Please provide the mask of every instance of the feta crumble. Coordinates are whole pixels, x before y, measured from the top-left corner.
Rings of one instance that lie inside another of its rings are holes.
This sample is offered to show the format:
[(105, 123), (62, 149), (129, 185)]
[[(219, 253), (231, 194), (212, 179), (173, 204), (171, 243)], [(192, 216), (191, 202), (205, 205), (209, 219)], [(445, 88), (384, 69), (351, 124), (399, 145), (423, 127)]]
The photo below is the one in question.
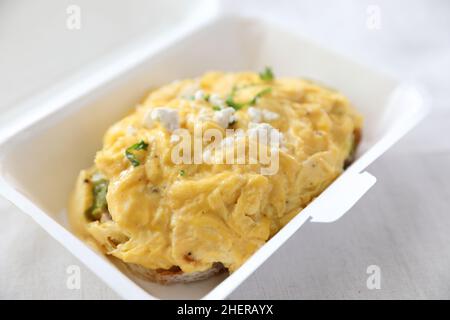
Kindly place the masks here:
[(248, 136), (251, 138), (258, 138), (260, 142), (264, 142), (273, 147), (278, 147), (284, 145), (284, 135), (277, 129), (273, 127), (267, 123), (255, 123), (251, 122), (247, 131)]
[(250, 118), (251, 122), (258, 123), (265, 121), (271, 121), (275, 120), (279, 118), (279, 114), (265, 109), (260, 109), (253, 107), (249, 107), (247, 112)]
[(220, 108), (220, 109), (224, 109), (227, 108), (227, 107), (224, 100), (218, 95), (216, 94), (211, 94), (211, 96), (209, 98), (209, 102), (214, 106), (216, 106)]
[(155, 120), (156, 121), (160, 122), (168, 131), (172, 131), (179, 128), (179, 118), (178, 111), (176, 110), (164, 107), (161, 107), (150, 110), (147, 114), (144, 119), (144, 125), (148, 128), (153, 128)]
[(221, 127), (226, 128), (228, 128), (229, 124), (233, 123), (235, 121), (235, 117), (234, 115), (235, 111), (232, 107), (228, 107), (221, 110), (215, 112), (213, 120), (218, 123)]
[(204, 100), (205, 98), (205, 94), (203, 90), (197, 90), (194, 95), (194, 100), (199, 101)]

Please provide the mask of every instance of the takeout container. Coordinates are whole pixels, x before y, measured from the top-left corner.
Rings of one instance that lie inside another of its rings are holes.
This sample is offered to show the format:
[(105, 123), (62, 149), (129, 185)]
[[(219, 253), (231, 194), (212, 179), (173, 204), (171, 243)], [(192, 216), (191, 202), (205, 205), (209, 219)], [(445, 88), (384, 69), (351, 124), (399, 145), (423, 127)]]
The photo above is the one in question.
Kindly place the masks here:
[[(351, 208), (377, 180), (364, 169), (390, 147), (424, 117), (428, 109), (427, 96), (415, 86), (403, 83), (389, 76), (358, 64), (319, 46), (292, 30), (288, 31), (280, 26), (259, 19), (247, 18), (229, 14), (219, 15), (216, 6), (206, 8), (189, 22), (185, 23), (161, 40), (149, 42), (144, 39), (130, 43), (127, 49), (86, 70), (76, 81), (68, 82), (32, 101), (38, 108), (12, 124), (0, 147), (0, 193), (29, 215), (66, 248), (123, 298), (134, 299), (223, 299), (228, 295), (305, 223), (335, 221)], [(96, 151), (101, 147), (102, 135), (108, 127), (128, 112), (153, 87), (178, 79), (197, 76), (208, 70), (260, 70), (267, 65), (272, 66), (277, 76), (296, 76), (315, 79), (344, 93), (365, 117), (363, 137), (355, 162), (329, 187), (247, 261), (242, 267), (232, 274), (219, 276), (196, 283), (165, 286), (138, 280), (102, 254), (94, 251), (73, 235), (67, 224), (65, 209), (78, 172), (91, 165)]]

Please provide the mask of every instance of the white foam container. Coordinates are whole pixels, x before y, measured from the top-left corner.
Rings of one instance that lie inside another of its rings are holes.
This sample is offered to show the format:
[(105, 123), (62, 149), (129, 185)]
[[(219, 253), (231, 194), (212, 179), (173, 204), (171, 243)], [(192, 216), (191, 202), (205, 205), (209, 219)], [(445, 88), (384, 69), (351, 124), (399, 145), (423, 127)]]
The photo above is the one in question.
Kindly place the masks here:
[[(336, 221), (355, 204), (377, 179), (363, 170), (425, 116), (429, 108), (428, 99), (417, 86), (405, 83), (354, 62), (317, 45), (295, 31), (258, 19), (246, 18), (231, 14), (220, 15), (214, 2), (209, 0), (210, 6), (204, 6), (187, 22), (176, 28), (162, 39), (150, 42), (144, 38), (130, 43), (124, 50), (90, 67), (74, 80), (65, 82), (20, 106), (19, 110), (34, 110), (24, 114), (1, 133), (0, 158), (0, 193), (31, 217), (122, 297), (128, 299), (224, 299), (305, 223)], [(278, 76), (298, 76), (317, 80), (344, 93), (365, 117), (363, 139), (355, 161), (342, 175), (233, 274), (220, 276), (196, 283), (165, 286), (141, 281), (117, 267), (107, 258), (93, 250), (73, 235), (67, 224), (65, 208), (76, 177), (80, 170), (91, 165), (95, 153), (101, 146), (102, 135), (109, 126), (124, 115), (153, 87), (178, 79), (197, 76), (208, 70), (260, 70), (267, 65), (272, 66)]]

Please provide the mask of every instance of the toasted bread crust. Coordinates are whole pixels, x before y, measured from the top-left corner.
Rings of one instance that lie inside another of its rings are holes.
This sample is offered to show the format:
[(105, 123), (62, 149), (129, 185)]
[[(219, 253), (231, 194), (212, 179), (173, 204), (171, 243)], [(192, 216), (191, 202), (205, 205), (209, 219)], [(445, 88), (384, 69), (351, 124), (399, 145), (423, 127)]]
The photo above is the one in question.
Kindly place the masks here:
[(186, 283), (203, 280), (211, 277), (222, 272), (226, 271), (222, 263), (214, 263), (210, 269), (201, 272), (185, 273), (179, 268), (175, 266), (169, 269), (159, 269), (155, 270), (146, 268), (137, 264), (128, 263), (124, 263), (128, 270), (132, 272), (135, 275), (144, 280), (155, 282), (162, 284)]

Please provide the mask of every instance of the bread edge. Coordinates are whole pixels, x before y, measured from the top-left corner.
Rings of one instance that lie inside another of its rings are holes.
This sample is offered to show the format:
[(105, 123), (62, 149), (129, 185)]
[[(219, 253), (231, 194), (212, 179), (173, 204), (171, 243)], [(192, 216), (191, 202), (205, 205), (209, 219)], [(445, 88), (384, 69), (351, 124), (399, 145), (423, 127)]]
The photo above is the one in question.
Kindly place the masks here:
[(187, 283), (194, 282), (207, 279), (213, 276), (226, 271), (226, 269), (222, 263), (214, 263), (211, 268), (204, 271), (200, 271), (196, 272), (188, 273), (183, 272), (182, 270), (176, 267), (172, 267), (171, 269), (149, 269), (137, 264), (130, 263), (126, 263), (120, 260), (120, 261), (126, 268), (129, 271), (134, 275), (143, 280), (149, 281), (157, 283), (166, 285), (170, 284), (183, 283)]

